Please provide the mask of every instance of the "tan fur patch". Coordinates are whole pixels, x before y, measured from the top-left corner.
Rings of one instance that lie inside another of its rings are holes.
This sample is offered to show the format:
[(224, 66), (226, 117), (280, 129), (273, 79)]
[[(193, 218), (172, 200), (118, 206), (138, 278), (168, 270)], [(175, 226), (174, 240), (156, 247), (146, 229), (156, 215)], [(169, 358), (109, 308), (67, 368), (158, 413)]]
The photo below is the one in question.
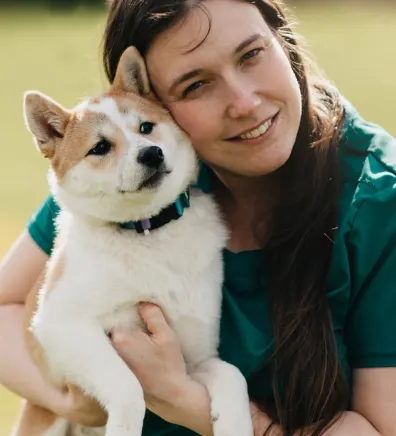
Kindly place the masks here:
[(92, 97), (89, 99), (89, 103), (92, 104), (99, 104), (100, 102), (100, 97)]
[(67, 394), (73, 406), (73, 410), (70, 411), (68, 418), (70, 421), (91, 427), (99, 427), (104, 426), (107, 422), (107, 413), (99, 403), (94, 398), (87, 396), (77, 387), (73, 385), (68, 385), (68, 390)]
[(99, 124), (105, 119), (105, 115), (86, 111), (73, 112), (64, 137), (56, 148), (52, 161), (52, 166), (59, 180), (63, 178), (68, 171), (84, 158), (92, 147), (94, 147), (99, 138), (95, 137), (95, 133), (98, 129)]

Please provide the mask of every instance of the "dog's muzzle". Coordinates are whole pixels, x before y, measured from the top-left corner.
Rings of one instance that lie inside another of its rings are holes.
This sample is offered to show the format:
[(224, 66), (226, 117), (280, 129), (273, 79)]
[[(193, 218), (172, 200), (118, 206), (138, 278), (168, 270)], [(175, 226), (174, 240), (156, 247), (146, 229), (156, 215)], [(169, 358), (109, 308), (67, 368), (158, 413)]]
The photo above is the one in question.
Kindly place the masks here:
[(142, 164), (149, 168), (158, 170), (163, 163), (165, 158), (163, 152), (161, 148), (157, 146), (150, 146), (142, 149), (139, 153), (137, 159), (138, 163)]
[(166, 168), (165, 161), (165, 157), (163, 152), (161, 148), (157, 146), (150, 146), (142, 149), (139, 153), (137, 157), (137, 161), (145, 167), (144, 171), (144, 175), (143, 179), (138, 188), (138, 191), (145, 188), (150, 189), (154, 189), (158, 187), (161, 183), (163, 179), (170, 171)]

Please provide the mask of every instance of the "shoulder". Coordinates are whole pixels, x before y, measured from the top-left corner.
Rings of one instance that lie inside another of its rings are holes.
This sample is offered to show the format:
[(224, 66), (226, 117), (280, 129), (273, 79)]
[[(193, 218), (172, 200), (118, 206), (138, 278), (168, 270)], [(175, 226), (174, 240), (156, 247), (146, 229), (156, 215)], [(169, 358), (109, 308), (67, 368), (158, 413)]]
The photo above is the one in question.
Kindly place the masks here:
[[(395, 206), (396, 196), (396, 140), (383, 128), (362, 118), (357, 111), (348, 101), (344, 100), (345, 117), (338, 148), (341, 180), (340, 217), (341, 223), (348, 221), (351, 226), (360, 212), (367, 210), (370, 205), (374, 207), (379, 202), (389, 202), (389, 207)], [(384, 217), (380, 213), (380, 209), (373, 215), (377, 217), (378, 225)]]
[(358, 185), (362, 183), (370, 186), (374, 192), (383, 189), (393, 181), (396, 174), (396, 139), (380, 126), (363, 119), (354, 107), (348, 101), (344, 100), (345, 116), (338, 147), (340, 167), (342, 182)]
[(350, 363), (354, 368), (361, 367), (396, 366), (396, 343), (393, 338), (396, 327), (396, 319), (394, 312), (396, 305), (395, 271), (396, 261), (396, 140), (380, 126), (364, 120), (350, 103), (345, 102), (345, 120), (339, 145), (339, 157), (342, 187), (341, 188), (339, 225), (334, 247), (333, 258), (329, 284), (329, 294), (334, 320), (344, 333)]
[[(383, 264), (390, 261), (384, 257), (394, 257), (396, 253), (396, 140), (384, 129), (377, 125), (364, 120), (349, 102), (344, 101), (345, 117), (338, 148), (341, 184), (338, 229), (335, 241), (330, 279), (330, 294), (335, 302), (337, 294), (340, 299), (337, 303), (339, 307), (344, 307), (338, 311), (345, 316), (349, 305), (357, 296), (361, 295), (361, 290), (383, 270)], [(388, 283), (390, 278), (388, 272), (381, 275)]]

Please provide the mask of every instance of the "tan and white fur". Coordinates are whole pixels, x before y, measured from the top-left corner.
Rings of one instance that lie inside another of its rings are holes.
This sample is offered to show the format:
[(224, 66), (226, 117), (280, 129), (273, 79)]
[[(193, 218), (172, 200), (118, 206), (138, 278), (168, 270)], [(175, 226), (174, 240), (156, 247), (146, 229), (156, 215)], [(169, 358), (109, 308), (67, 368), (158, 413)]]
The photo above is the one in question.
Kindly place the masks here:
[[(38, 350), (34, 359), (54, 384), (76, 386), (99, 402), (108, 414), (107, 428), (87, 430), (75, 425), (71, 431), (68, 422), (60, 418), (49, 422), (41, 436), (58, 436), (86, 434), (113, 436), (137, 436), (141, 434), (145, 409), (143, 390), (138, 380), (113, 348), (106, 333), (116, 326), (135, 327), (141, 325), (135, 306), (140, 302), (154, 302), (160, 306), (180, 341), (189, 374), (207, 388), (211, 401), (214, 436), (253, 436), (246, 382), (238, 369), (218, 358), (218, 348), (222, 279), (222, 249), (226, 243), (227, 233), (213, 200), (207, 195), (195, 190), (191, 191), (191, 207), (186, 209), (182, 217), (145, 235), (120, 228), (119, 223), (134, 221), (153, 216), (176, 199), (195, 180), (197, 173), (197, 159), (189, 139), (176, 125), (169, 114), (155, 99), (151, 93), (143, 60), (134, 48), (129, 47), (121, 58), (114, 82), (109, 91), (99, 97), (88, 99), (70, 111), (37, 91), (25, 94), (25, 119), (39, 149), (50, 161), (49, 181), (52, 193), (63, 208), (56, 222), (58, 233), (56, 248), (49, 262), (46, 277), (35, 301), (35, 311), (29, 322), (29, 330)], [(163, 166), (155, 171), (139, 161), (142, 150), (154, 146), (160, 147), (164, 157)], [(140, 133), (141, 125), (146, 122), (153, 123), (152, 133)]]

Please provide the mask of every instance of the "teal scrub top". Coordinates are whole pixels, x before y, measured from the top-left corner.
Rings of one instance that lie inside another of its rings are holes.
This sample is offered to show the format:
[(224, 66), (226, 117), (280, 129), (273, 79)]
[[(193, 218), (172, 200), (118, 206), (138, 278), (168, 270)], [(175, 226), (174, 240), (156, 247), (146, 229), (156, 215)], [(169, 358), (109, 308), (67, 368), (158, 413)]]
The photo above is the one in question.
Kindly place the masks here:
[[(396, 366), (396, 140), (380, 127), (364, 121), (349, 102), (344, 101), (345, 117), (339, 148), (339, 159), (342, 181), (342, 191), (340, 197), (339, 229), (336, 237), (328, 285), (328, 299), (331, 309), (340, 362), (348, 381), (354, 368), (386, 367)], [(224, 254), (225, 279), (223, 289), (223, 303), (221, 324), (220, 351), (221, 358), (237, 366), (246, 377), (255, 372), (270, 355), (273, 349), (273, 339), (267, 294), (263, 288), (257, 289), (256, 271), (263, 254), (261, 250), (233, 253), (225, 249)], [(49, 255), (53, 246), (55, 233), (54, 219), (59, 210), (51, 195), (29, 221), (28, 230), (32, 238)], [(186, 436), (196, 434), (187, 429), (167, 423), (152, 413), (147, 412), (142, 436)], [(203, 165), (197, 185), (205, 192), (210, 192), (211, 171)], [(265, 395), (271, 396), (270, 375), (269, 373), (261, 387)]]

